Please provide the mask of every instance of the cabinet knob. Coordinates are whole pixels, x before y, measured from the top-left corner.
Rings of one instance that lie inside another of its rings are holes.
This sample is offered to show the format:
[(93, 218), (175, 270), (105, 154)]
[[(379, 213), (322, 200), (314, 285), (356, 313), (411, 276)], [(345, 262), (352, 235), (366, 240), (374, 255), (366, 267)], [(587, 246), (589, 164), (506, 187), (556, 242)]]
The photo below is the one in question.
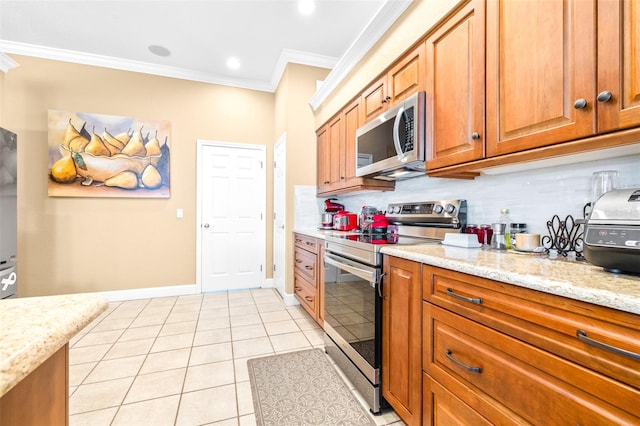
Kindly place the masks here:
[(588, 104), (586, 100), (584, 98), (580, 98), (576, 100), (573, 105), (574, 107), (574, 109), (582, 109), (586, 108)]
[(480, 134), (477, 132), (473, 132), (471, 136), (472, 139), (476, 140), (480, 139)]
[(384, 98), (381, 100), (381, 104), (382, 102), (383, 104), (387, 102), (386, 98)]
[(611, 100), (612, 98), (612, 93), (609, 91), (603, 91), (598, 94), (597, 99), (598, 102), (607, 102)]

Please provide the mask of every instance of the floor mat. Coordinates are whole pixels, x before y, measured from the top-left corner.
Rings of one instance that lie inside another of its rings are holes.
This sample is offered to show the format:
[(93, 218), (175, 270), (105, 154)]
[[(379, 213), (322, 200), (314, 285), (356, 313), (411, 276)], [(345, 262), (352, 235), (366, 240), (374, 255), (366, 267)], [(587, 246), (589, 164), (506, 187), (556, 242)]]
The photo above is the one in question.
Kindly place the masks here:
[(257, 424), (266, 426), (279, 425), (369, 425), (375, 424), (330, 363), (321, 349), (307, 350), (287, 353), (247, 360)]

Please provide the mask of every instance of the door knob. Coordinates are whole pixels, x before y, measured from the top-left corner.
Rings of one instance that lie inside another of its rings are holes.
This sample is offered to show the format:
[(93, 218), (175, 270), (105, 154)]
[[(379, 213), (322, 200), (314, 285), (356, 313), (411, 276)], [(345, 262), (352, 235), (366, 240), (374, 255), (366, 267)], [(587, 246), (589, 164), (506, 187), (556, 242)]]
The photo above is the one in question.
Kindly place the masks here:
[(206, 223), (202, 226), (205, 228), (209, 228), (211, 226), (207, 223)]

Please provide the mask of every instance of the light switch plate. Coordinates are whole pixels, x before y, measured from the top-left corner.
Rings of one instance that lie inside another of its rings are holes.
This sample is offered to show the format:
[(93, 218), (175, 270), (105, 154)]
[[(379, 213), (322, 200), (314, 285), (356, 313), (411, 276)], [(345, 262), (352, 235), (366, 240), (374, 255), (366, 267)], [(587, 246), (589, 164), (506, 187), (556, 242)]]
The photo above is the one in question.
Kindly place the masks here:
[(177, 218), (183, 218), (184, 214), (183, 210), (182, 208), (178, 208), (177, 211)]

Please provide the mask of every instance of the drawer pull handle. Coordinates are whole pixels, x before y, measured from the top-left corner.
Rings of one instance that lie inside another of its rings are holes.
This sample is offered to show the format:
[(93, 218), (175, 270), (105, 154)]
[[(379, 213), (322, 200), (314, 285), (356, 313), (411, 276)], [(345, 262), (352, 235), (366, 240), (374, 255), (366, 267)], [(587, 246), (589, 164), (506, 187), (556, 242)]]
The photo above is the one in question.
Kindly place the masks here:
[(306, 244), (312, 246), (310, 245), (314, 245), (314, 243), (312, 242), (307, 241)]
[(476, 373), (482, 373), (482, 368), (480, 367), (472, 367), (468, 366), (461, 362), (457, 360), (453, 357), (453, 353), (450, 349), (446, 349), (446, 354), (447, 358), (457, 365), (471, 372)]
[(309, 270), (313, 270), (313, 266), (307, 265), (306, 264), (305, 269)]
[(633, 359), (640, 360), (640, 354), (629, 351), (606, 344), (590, 338), (588, 337), (586, 332), (582, 330), (577, 330), (576, 334), (578, 339), (583, 342), (588, 344), (599, 348), (605, 350), (624, 356), (628, 357)]
[(447, 288), (446, 293), (448, 295), (461, 300), (471, 303), (478, 304), (482, 304), (483, 301), (482, 298), (471, 298), (457, 294), (451, 288)]
[(302, 260), (298, 259), (295, 259), (295, 262), (298, 263), (302, 263)]
[(313, 298), (309, 296), (305, 296), (304, 298), (306, 301), (311, 303), (312, 301), (313, 303)]
[(295, 291), (300, 291), (303, 289), (300, 287), (294, 287), (295, 289)]
[(295, 239), (296, 244), (297, 243), (301, 243), (303, 241), (300, 239)]

